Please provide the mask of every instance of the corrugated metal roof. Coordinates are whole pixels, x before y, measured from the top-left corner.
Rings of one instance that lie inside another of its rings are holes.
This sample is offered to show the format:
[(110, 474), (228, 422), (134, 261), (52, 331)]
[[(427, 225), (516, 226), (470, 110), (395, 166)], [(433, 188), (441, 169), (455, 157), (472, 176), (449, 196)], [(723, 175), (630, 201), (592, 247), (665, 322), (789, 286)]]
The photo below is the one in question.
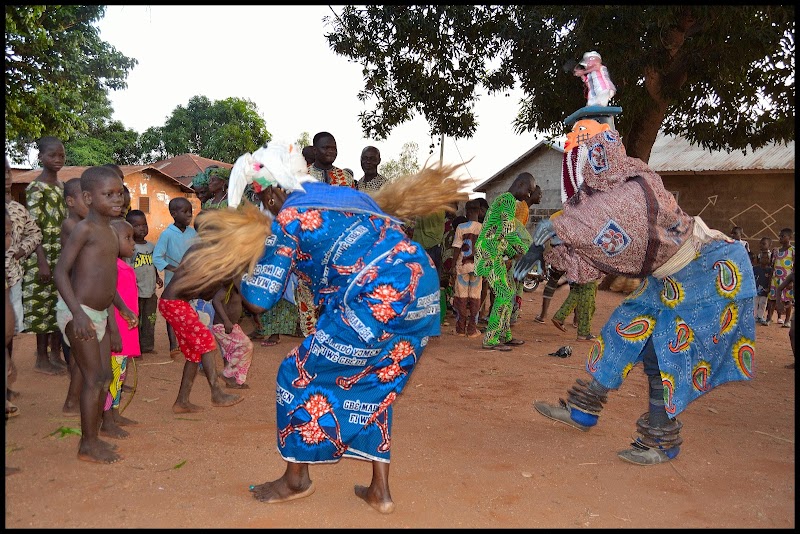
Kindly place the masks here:
[[(658, 174), (667, 173), (713, 172), (713, 173), (754, 170), (769, 171), (795, 171), (795, 146), (793, 140), (787, 144), (771, 143), (755, 150), (748, 150), (746, 154), (739, 150), (735, 150), (729, 153), (725, 151), (712, 152), (697, 145), (692, 145), (684, 138), (665, 134), (660, 131), (653, 146), (648, 164)], [(552, 142), (544, 140), (538, 143), (486, 180), (475, 187), (474, 192), (485, 192), (488, 186), (510, 168), (527, 159), (544, 146), (556, 149), (563, 153), (566, 136), (562, 136)]]
[(564, 143), (566, 139), (566, 135), (553, 141), (542, 140), (537, 143), (530, 149), (497, 172), (489, 178), (476, 186), (472, 191), (484, 193), (486, 192), (486, 187), (510, 168), (517, 164), (530, 158), (530, 156), (543, 147), (557, 150), (562, 153), (564, 152)]
[(217, 165), (223, 168), (231, 169), (234, 165), (220, 161), (202, 157), (196, 154), (186, 153), (180, 155), (153, 163), (153, 167), (174, 178), (183, 184), (189, 186), (192, 180), (199, 172), (204, 171), (209, 165)]
[(757, 170), (793, 171), (795, 167), (795, 153), (794, 140), (786, 144), (771, 143), (755, 150), (748, 150), (746, 154), (740, 150), (728, 151), (710, 151), (697, 145), (690, 144), (685, 138), (659, 133), (653, 146), (648, 164), (657, 173), (684, 172), (723, 172)]

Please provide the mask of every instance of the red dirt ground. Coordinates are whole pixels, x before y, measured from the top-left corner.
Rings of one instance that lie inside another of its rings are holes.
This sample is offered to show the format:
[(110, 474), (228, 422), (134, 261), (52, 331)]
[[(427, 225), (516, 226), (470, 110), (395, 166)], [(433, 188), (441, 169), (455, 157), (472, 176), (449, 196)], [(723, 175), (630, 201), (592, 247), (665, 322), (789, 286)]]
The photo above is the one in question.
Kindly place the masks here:
[[(207, 383), (198, 376), (191, 399), (206, 409), (198, 414), (176, 416), (170, 411), (178, 389), (182, 364), (170, 363), (163, 319), (157, 324), (158, 354), (145, 356), (138, 366), (137, 391), (123, 414), (139, 422), (127, 440), (116, 441), (125, 460), (114, 465), (93, 465), (76, 459), (78, 436), (50, 435), (61, 427), (79, 427), (79, 420), (61, 415), (68, 379), (33, 373), (35, 336), (24, 334), (15, 339), (20, 415), (6, 424), (6, 465), (22, 468), (20, 473), (6, 477), (5, 526), (9, 528), (685, 528), (795, 528), (795, 372), (783, 367), (793, 361), (786, 328), (757, 326), (756, 379), (721, 386), (693, 403), (682, 415), (684, 444), (680, 456), (672, 463), (643, 467), (621, 462), (615, 452), (626, 447), (647, 404), (647, 384), (640, 366), (633, 370), (620, 390), (611, 393), (598, 425), (586, 434), (542, 417), (532, 409), (533, 400), (557, 400), (581, 376), (587, 343), (575, 342), (575, 332), (532, 322), (541, 304), (541, 289), (525, 295), (521, 318), (513, 333), (527, 343), (507, 353), (480, 350), (480, 340), (444, 334), (430, 344), (395, 407), (390, 482), (397, 511), (384, 517), (353, 495), (354, 484), (369, 484), (371, 465), (351, 459), (310, 468), (317, 492), (306, 499), (269, 506), (252, 499), (247, 486), (280, 477), (285, 466), (276, 449), (274, 379), (279, 361), (299, 339), (285, 336), (277, 347), (256, 347), (245, 400), (231, 408), (212, 408)], [(596, 333), (624, 295), (600, 290), (593, 326)], [(576, 352), (565, 360), (546, 355), (569, 343)], [(553, 313), (566, 295), (566, 287), (555, 293)]]

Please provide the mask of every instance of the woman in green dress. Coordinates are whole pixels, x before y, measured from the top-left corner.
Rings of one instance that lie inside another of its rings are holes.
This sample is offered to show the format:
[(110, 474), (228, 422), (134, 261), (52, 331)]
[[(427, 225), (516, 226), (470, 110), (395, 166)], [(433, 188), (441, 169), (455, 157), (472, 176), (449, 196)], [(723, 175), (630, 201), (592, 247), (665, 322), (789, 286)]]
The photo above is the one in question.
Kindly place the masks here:
[(58, 295), (52, 275), (61, 250), (60, 232), (67, 210), (64, 194), (64, 186), (57, 176), (66, 160), (64, 145), (57, 137), (47, 136), (38, 141), (39, 157), (42, 167), (41, 173), (26, 189), (26, 206), (44, 235), (42, 242), (26, 262), (23, 289), (24, 330), (36, 334), (37, 344), (35, 371), (50, 375), (65, 374), (68, 368), (67, 363), (61, 356), (61, 334), (56, 322), (55, 311)]

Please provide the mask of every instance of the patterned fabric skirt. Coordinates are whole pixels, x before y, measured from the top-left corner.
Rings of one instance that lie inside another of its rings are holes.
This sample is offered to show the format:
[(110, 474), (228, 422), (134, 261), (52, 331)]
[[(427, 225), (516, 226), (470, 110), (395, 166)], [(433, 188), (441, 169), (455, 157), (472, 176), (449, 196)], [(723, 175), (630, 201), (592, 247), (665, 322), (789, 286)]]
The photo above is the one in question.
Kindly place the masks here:
[(51, 278), (49, 282), (42, 282), (39, 278), (39, 271), (35, 252), (27, 259), (22, 288), (22, 299), (24, 311), (24, 330), (29, 333), (43, 334), (59, 331), (55, 311), (58, 295), (53, 276), (57, 260), (60, 253), (60, 247), (53, 244), (44, 248), (50, 266)]
[(689, 403), (715, 387), (731, 381), (749, 380), (755, 376), (755, 319), (752, 311), (756, 292), (752, 267), (746, 251), (740, 244), (715, 241), (705, 245), (694, 261), (677, 273), (662, 280), (649, 276), (614, 311), (591, 349), (587, 361), (587, 371), (608, 389), (618, 389), (633, 366), (642, 361), (641, 351), (648, 338), (653, 338), (664, 389), (665, 407), (669, 416), (673, 418), (682, 412)]
[[(345, 456), (364, 460), (388, 462), (390, 458), (393, 403), (405, 386), (431, 335), (439, 335), (439, 280), (436, 271), (427, 268), (420, 278), (413, 297), (395, 321), (383, 322), (382, 334), (377, 325), (384, 319), (380, 314), (374, 317), (365, 311), (374, 306), (379, 312), (387, 309), (366, 298), (353, 301), (351, 307), (338, 304), (326, 305), (316, 325), (316, 331), (288, 354), (279, 367), (277, 376), (276, 417), (279, 452), (285, 460), (293, 462), (316, 463), (335, 462)], [(417, 274), (401, 265), (396, 268), (406, 274), (392, 281), (396, 286), (405, 288), (418, 283), (411, 280)], [(373, 286), (385, 285), (386, 277), (367, 284), (362, 295), (372, 294)]]
[(277, 304), (257, 317), (259, 325), (258, 334), (266, 338), (274, 334), (296, 336), (301, 336), (299, 315), (297, 306), (282, 298)]

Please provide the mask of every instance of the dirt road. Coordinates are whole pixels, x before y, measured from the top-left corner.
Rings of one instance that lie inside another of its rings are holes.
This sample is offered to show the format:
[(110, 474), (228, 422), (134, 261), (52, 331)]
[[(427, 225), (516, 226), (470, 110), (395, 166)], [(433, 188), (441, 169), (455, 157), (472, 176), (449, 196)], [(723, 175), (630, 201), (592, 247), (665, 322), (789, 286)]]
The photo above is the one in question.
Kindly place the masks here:
[[(640, 366), (633, 370), (620, 390), (611, 393), (598, 426), (585, 434), (540, 416), (532, 408), (533, 400), (557, 400), (583, 371), (586, 343), (576, 342), (574, 329), (563, 333), (552, 326), (533, 323), (541, 301), (540, 289), (525, 296), (522, 316), (513, 333), (527, 343), (507, 353), (480, 350), (480, 340), (442, 334), (423, 355), (407, 387), (395, 405), (390, 481), (397, 511), (383, 517), (353, 495), (354, 484), (369, 484), (371, 465), (351, 459), (310, 468), (317, 493), (300, 501), (271, 505), (259, 503), (248, 493), (248, 486), (279, 477), (285, 467), (276, 449), (274, 379), (278, 364), (298, 338), (284, 337), (277, 347), (257, 347), (244, 402), (229, 408), (212, 408), (207, 383), (198, 376), (191, 399), (206, 410), (181, 417), (170, 412), (178, 389), (182, 364), (169, 361), (163, 318), (157, 323), (157, 355), (146, 355), (137, 367), (137, 391), (123, 414), (139, 422), (128, 439), (116, 441), (125, 460), (112, 466), (89, 464), (76, 459), (78, 436), (58, 434), (59, 427), (79, 428), (79, 419), (60, 414), (68, 379), (33, 373), (35, 336), (22, 334), (15, 340), (20, 414), (6, 423), (6, 465), (22, 468), (20, 473), (6, 477), (5, 524), (8, 528), (740, 528), (795, 528), (795, 373), (783, 367), (793, 361), (786, 328), (757, 326), (756, 378), (750, 382), (727, 384), (698, 399), (682, 414), (684, 443), (680, 456), (669, 464), (641, 467), (619, 461), (616, 451), (626, 448), (647, 405), (647, 384)], [(594, 324), (595, 334), (624, 295), (600, 290)], [(571, 358), (561, 359), (546, 355), (569, 343), (575, 349)], [(566, 296), (566, 286), (556, 293), (553, 312)]]

